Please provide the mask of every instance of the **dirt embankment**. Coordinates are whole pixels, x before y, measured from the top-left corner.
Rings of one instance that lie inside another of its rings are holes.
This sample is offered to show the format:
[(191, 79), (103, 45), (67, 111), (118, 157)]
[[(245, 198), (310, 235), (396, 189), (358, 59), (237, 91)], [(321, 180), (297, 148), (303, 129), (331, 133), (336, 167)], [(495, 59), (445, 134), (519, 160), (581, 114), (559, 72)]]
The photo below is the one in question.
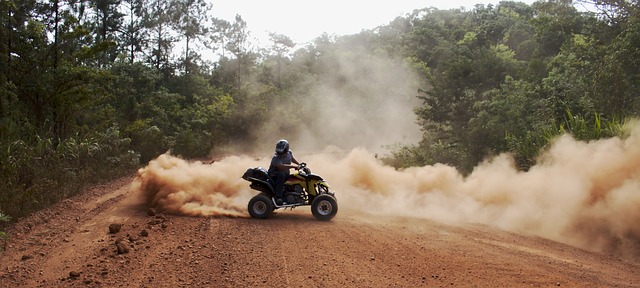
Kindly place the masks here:
[(584, 250), (542, 238), (513, 233), (482, 225), (446, 225), (428, 220), (367, 214), (345, 208), (330, 222), (317, 222), (306, 207), (291, 211), (277, 211), (272, 219), (258, 220), (242, 217), (198, 217), (167, 215), (150, 211), (130, 189), (132, 178), (125, 178), (93, 189), (20, 221), (9, 231), (11, 235), (0, 261), (0, 287), (270, 287), (274, 286), (299, 287), (426, 287), (637, 287), (640, 280), (638, 263), (609, 255)]

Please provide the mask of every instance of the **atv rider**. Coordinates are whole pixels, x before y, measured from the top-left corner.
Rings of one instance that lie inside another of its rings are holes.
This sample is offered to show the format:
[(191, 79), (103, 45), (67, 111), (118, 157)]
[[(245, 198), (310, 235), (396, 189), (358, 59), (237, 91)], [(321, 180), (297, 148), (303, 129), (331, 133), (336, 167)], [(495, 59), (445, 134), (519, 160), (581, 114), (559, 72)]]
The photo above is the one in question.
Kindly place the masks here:
[(289, 150), (289, 144), (287, 140), (282, 139), (277, 142), (274, 156), (273, 156), (269, 167), (268, 174), (271, 176), (275, 183), (276, 205), (283, 205), (284, 183), (288, 177), (292, 168), (297, 170), (299, 167), (299, 162), (294, 157), (291, 150)]

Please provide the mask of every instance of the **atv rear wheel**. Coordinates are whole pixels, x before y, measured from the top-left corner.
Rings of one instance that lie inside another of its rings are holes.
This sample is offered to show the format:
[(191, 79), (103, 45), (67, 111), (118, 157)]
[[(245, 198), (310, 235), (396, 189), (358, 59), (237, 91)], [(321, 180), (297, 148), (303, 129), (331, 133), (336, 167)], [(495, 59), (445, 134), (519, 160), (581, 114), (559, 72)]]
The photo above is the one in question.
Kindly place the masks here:
[(269, 196), (263, 193), (262, 193), (255, 196), (249, 201), (248, 206), (248, 211), (250, 215), (254, 218), (266, 219), (270, 217), (275, 208)]
[(338, 207), (336, 199), (332, 196), (327, 194), (323, 194), (318, 196), (312, 201), (311, 208), (313, 216), (318, 220), (324, 221), (328, 221), (332, 219), (337, 213)]

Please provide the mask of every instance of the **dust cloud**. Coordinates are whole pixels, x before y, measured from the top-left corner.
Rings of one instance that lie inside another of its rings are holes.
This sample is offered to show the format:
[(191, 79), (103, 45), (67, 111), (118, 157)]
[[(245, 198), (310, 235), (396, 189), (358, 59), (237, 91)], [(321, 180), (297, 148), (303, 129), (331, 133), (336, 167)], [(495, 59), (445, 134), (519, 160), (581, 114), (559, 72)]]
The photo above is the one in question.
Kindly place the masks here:
[(331, 56), (324, 73), (296, 85), (296, 91), (291, 92), (295, 101), (279, 101), (273, 104), (272, 118), (265, 120), (263, 126), (253, 131), (258, 140), (252, 151), (268, 152), (279, 138), (284, 138), (295, 143), (298, 151), (313, 152), (318, 151), (332, 145), (344, 150), (361, 147), (373, 152), (386, 152), (386, 147), (399, 143), (416, 143), (421, 139), (422, 133), (412, 110), (422, 102), (417, 96), (416, 87), (421, 87), (425, 76), (420, 76), (402, 59), (392, 59), (384, 55), (375, 55), (360, 46), (344, 49), (350, 51)]
[(490, 159), (476, 167), (470, 175), (464, 177), (454, 168), (443, 165), (410, 168), (399, 171), (383, 165), (365, 150), (357, 149), (344, 158), (333, 162), (318, 158), (312, 161), (324, 169), (315, 169), (329, 179), (339, 193), (340, 206), (372, 213), (426, 218), (451, 223), (481, 223), (520, 233), (536, 235), (588, 249), (640, 258), (640, 168), (640, 125), (636, 123), (629, 126), (630, 136), (624, 139), (614, 138), (585, 143), (577, 141), (568, 135), (558, 138), (535, 166), (526, 172), (516, 170), (513, 157), (506, 154)]
[[(588, 249), (620, 254), (631, 253), (640, 257), (640, 128), (637, 123), (630, 128), (630, 136), (624, 139), (614, 138), (590, 142), (580, 142), (567, 135), (558, 138), (536, 165), (526, 172), (517, 171), (512, 158), (506, 154), (490, 159), (476, 167), (470, 175), (464, 177), (455, 168), (441, 164), (400, 170), (384, 165), (368, 150), (357, 148), (345, 153), (335, 147), (313, 154), (295, 154), (298, 160), (307, 162), (315, 173), (323, 176), (336, 192), (341, 210), (377, 214), (425, 218), (450, 223), (481, 223), (520, 233), (532, 234)], [(140, 170), (132, 188), (146, 196), (149, 204), (177, 214), (201, 216), (225, 215), (247, 217), (246, 206), (249, 199), (256, 194), (240, 176), (247, 168), (268, 165), (269, 155), (262, 159), (232, 156), (213, 163), (189, 162), (167, 154), (154, 160), (146, 167)]]
[(246, 181), (240, 178), (246, 168), (255, 166), (255, 161), (246, 156), (239, 157), (233, 156), (212, 163), (190, 162), (166, 153), (153, 160), (145, 167), (139, 170), (136, 178), (132, 184), (131, 190), (137, 192), (150, 206), (158, 209), (162, 212), (190, 216), (223, 216), (244, 217), (248, 216), (246, 210), (247, 201), (253, 196), (248, 189)]

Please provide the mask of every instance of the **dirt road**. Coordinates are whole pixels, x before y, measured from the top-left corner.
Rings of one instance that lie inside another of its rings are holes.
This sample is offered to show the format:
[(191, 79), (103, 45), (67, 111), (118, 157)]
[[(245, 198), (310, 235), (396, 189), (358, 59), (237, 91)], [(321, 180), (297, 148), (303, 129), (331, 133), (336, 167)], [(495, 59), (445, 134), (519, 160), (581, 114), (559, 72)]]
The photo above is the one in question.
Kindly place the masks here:
[(154, 214), (128, 190), (132, 178), (125, 178), (93, 189), (21, 221), (8, 231), (11, 236), (0, 259), (0, 287), (344, 287), (640, 287), (640, 263), (580, 249), (538, 237), (515, 234), (480, 225), (451, 226), (422, 219), (377, 216), (342, 209), (331, 222), (317, 222), (306, 207), (291, 211), (277, 211), (272, 219), (262, 220), (223, 217), (209, 218)]

